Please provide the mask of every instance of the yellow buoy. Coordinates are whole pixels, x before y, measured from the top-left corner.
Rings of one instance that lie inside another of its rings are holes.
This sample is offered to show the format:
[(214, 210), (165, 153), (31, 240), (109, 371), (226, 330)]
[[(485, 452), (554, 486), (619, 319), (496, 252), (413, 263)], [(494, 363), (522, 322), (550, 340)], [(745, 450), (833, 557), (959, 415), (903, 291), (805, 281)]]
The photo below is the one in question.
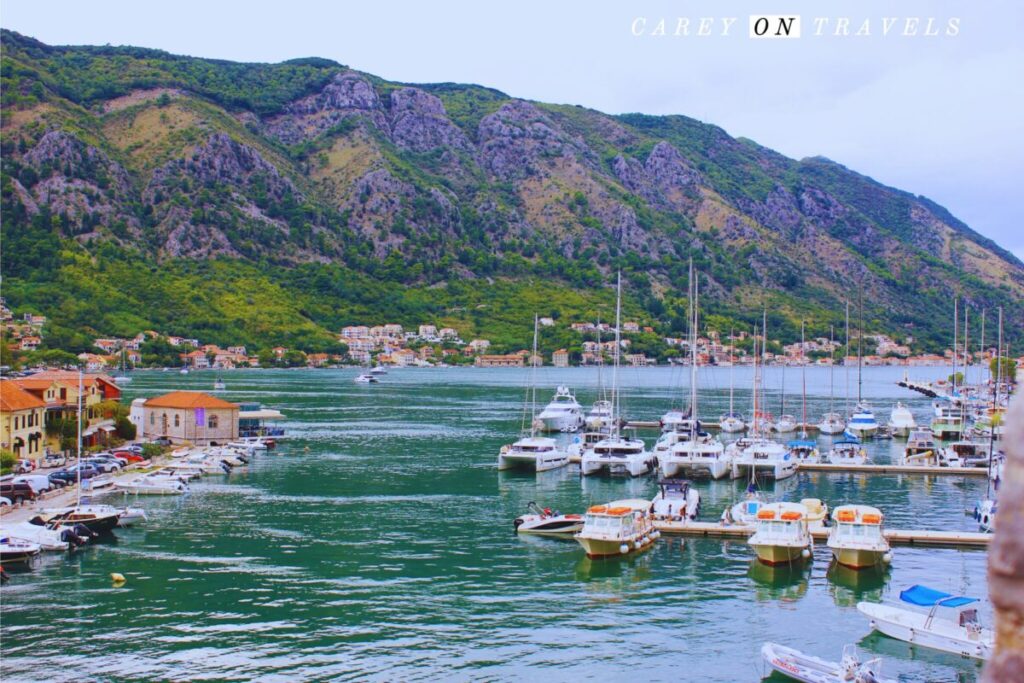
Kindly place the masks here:
[(123, 574), (115, 572), (110, 574), (110, 577), (115, 584), (122, 584), (126, 582), (126, 579)]

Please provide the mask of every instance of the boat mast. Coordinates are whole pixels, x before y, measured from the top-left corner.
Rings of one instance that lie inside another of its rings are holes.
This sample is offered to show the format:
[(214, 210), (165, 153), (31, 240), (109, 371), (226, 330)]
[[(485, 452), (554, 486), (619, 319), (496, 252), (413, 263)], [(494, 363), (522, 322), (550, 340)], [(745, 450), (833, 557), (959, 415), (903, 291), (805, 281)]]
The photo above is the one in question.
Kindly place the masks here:
[(599, 400), (606, 400), (604, 389), (602, 367), (603, 369), (603, 349), (601, 345), (601, 335), (600, 337), (601, 327), (600, 316), (598, 316), (597, 321), (596, 337), (597, 349), (597, 384)]
[(538, 361), (538, 315), (535, 313), (533, 336), (533, 347), (532, 356), (530, 360), (531, 367), (530, 372), (530, 438), (536, 436), (536, 384), (535, 380)]
[(694, 275), (692, 257), (689, 266), (689, 274), (691, 294), (691, 318), (690, 322), (691, 332), (691, 378), (690, 382), (691, 388), (690, 405), (691, 429), (691, 438), (696, 440), (697, 408), (697, 390), (696, 386), (697, 374), (697, 356), (696, 349), (698, 336), (697, 331), (697, 307), (698, 285)]
[(996, 365), (996, 382), (993, 388), (993, 393), (992, 412), (990, 418), (990, 437), (989, 442), (987, 488), (986, 498), (991, 500), (992, 464), (997, 417), (998, 395), (1002, 364), (1001, 359), (1002, 333), (1002, 306), (998, 307), (998, 327), (997, 342)]
[[(963, 381), (963, 386), (968, 387), (968, 376), (970, 362), (968, 340), (969, 333), (968, 318), (969, 307), (965, 299), (964, 316), (964, 358)], [(965, 399), (961, 401), (961, 425), (965, 425), (967, 408), (966, 399), (966, 394)]]
[(82, 404), (83, 382), (83, 374), (81, 366), (79, 368), (79, 376), (77, 404), (77, 468), (77, 486), (76, 507), (81, 507), (81, 496), (82, 474), (81, 465), (82, 443)]
[(830, 325), (830, 343), (829, 348), (832, 355), (831, 360), (832, 361), (829, 365), (830, 371), (830, 391), (829, 414), (834, 413), (834, 325)]
[(857, 390), (858, 406), (862, 401), (862, 351), (864, 326), (863, 303), (863, 285), (859, 292), (859, 314), (860, 318), (858, 334), (858, 385)]
[(954, 336), (952, 348), (953, 348), (953, 369), (952, 378), (951, 395), (956, 396), (956, 384), (957, 368), (958, 364), (957, 359), (959, 332), (958, 334), (958, 298), (954, 298)]
[[(979, 377), (982, 381), (984, 377), (984, 343), (985, 335), (986, 313), (986, 309), (982, 308), (981, 328), (979, 346), (979, 358), (981, 365), (979, 372)], [(979, 385), (983, 382), (979, 381)]]
[(753, 330), (753, 381), (752, 404), (752, 425), (751, 430), (753, 435), (759, 435), (758, 426), (758, 354), (759, 350), (758, 335), (758, 327), (755, 322)]
[(621, 271), (618, 271), (617, 278), (616, 312), (615, 333), (615, 342), (612, 387), (612, 405), (613, 409), (612, 430), (612, 436), (619, 436), (619, 402), (618, 379), (619, 359), (621, 348), (621, 319)]
[(806, 429), (807, 422), (806, 403), (806, 362), (804, 356), (805, 334), (805, 323), (801, 320), (801, 346), (800, 350), (801, 368), (802, 394), (802, 414), (801, 437), (806, 440), (808, 436)]
[(731, 417), (734, 413), (734, 362), (734, 329), (730, 328), (729, 347), (730, 370), (729, 374), (730, 384), (729, 407), (729, 414)]

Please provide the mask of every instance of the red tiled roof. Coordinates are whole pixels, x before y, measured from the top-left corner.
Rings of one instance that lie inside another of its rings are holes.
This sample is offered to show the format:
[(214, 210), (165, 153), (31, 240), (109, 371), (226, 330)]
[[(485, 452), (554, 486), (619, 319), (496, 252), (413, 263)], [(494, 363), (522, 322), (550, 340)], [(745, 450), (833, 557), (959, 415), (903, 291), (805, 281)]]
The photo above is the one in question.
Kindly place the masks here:
[(8, 381), (4, 381), (0, 383), (0, 410), (7, 412), (26, 410), (38, 408), (45, 408), (46, 404), (40, 399), (26, 391), (18, 385)]
[(164, 395), (147, 400), (143, 405), (147, 407), (157, 407), (182, 409), (199, 408), (239, 409), (239, 406), (202, 392), (190, 391), (175, 391)]

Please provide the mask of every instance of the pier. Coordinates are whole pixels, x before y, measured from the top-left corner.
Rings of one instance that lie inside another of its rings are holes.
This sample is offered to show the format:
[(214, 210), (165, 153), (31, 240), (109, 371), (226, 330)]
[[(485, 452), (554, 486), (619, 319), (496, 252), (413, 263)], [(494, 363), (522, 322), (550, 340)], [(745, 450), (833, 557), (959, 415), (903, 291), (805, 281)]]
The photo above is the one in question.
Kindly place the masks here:
[[(884, 529), (883, 534), (892, 545), (951, 547), (977, 549), (987, 549), (992, 539), (992, 534), (975, 532), (890, 529)], [(673, 535), (728, 539), (745, 539), (754, 533), (754, 527), (739, 524), (725, 525), (718, 522), (683, 521), (654, 521), (654, 527), (664, 534)], [(829, 533), (829, 528), (817, 524), (810, 527), (811, 534), (816, 541), (826, 541)]]
[(915, 465), (871, 464), (858, 465), (850, 464), (815, 463), (802, 463), (797, 466), (797, 471), (813, 471), (839, 473), (890, 474), (972, 476), (988, 476), (988, 469), (983, 467), (942, 467)]

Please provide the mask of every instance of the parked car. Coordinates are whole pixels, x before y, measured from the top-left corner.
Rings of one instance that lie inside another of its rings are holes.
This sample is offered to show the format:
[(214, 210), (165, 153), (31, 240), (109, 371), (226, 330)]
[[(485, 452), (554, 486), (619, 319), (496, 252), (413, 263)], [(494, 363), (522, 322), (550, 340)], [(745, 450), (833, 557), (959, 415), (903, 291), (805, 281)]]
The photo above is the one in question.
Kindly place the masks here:
[(26, 474), (32, 472), (36, 467), (35, 463), (30, 460), (24, 459), (19, 459), (14, 466), (14, 473), (19, 474)]
[(132, 444), (125, 446), (120, 447), (116, 450), (121, 451), (125, 451), (141, 455), (143, 452), (143, 447), (138, 444)]
[(52, 486), (56, 488), (62, 488), (68, 486), (71, 482), (59, 476), (62, 473), (58, 472), (53, 472), (48, 475), (48, 478)]
[(92, 465), (101, 471), (105, 473), (115, 472), (121, 469), (122, 465), (119, 461), (112, 457), (106, 456), (93, 456), (82, 460), (83, 464), (88, 464)]
[(128, 451), (118, 450), (113, 453), (114, 457), (123, 460), (127, 464), (141, 462), (145, 461), (145, 458), (139, 453)]
[(31, 501), (37, 497), (35, 492), (29, 484), (22, 482), (8, 481), (0, 482), (0, 496), (6, 497), (15, 505), (27, 500)]
[[(51, 476), (60, 478), (68, 482), (69, 484), (76, 483), (78, 479), (78, 465), (72, 465), (72, 466), (60, 471), (53, 473)], [(102, 474), (101, 470), (84, 462), (81, 466), (81, 479), (89, 479)]]
[(64, 454), (47, 452), (44, 459), (44, 466), (49, 467), (62, 467), (67, 463)]
[(51, 489), (52, 485), (47, 475), (43, 474), (36, 474), (32, 475), (26, 475), (16, 476), (12, 482), (19, 483), (23, 482), (30, 485), (37, 495), (45, 492)]
[(155, 444), (162, 446), (169, 446), (173, 444), (170, 439), (166, 437), (158, 437), (151, 442)]

